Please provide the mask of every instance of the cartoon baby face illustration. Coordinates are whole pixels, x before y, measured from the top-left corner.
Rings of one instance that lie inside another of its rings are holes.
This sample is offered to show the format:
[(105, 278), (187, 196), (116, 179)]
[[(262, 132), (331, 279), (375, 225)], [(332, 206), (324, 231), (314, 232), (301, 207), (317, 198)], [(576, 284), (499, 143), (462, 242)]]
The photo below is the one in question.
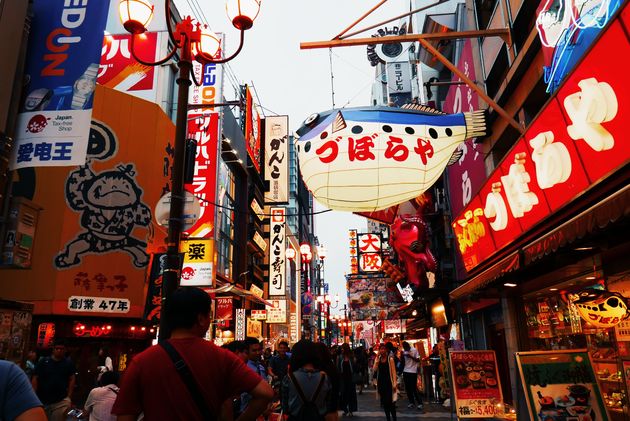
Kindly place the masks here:
[(127, 174), (120, 171), (108, 171), (98, 175), (86, 183), (85, 190), (87, 202), (94, 206), (104, 209), (114, 209), (123, 208), (136, 205), (139, 201), (141, 192), (132, 179)]

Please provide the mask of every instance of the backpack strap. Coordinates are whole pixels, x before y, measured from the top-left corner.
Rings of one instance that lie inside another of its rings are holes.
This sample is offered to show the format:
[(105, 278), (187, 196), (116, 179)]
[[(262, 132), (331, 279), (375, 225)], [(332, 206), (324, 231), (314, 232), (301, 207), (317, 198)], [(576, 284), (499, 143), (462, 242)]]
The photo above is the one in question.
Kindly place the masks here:
[(191, 396), (202, 416), (202, 419), (206, 421), (213, 421), (217, 419), (212, 413), (205, 400), (199, 388), (198, 384), (189, 368), (179, 353), (169, 341), (163, 341), (158, 344), (166, 351), (174, 364), (177, 372), (187, 388)]
[(304, 392), (299, 383), (292, 372), (290, 371), (289, 376), (296, 389), (297, 393), (304, 404), (309, 403), (313, 403), (317, 398), (320, 392), (324, 382), (326, 374), (324, 372), (320, 372), (320, 379), (317, 387), (310, 400), (306, 399)]

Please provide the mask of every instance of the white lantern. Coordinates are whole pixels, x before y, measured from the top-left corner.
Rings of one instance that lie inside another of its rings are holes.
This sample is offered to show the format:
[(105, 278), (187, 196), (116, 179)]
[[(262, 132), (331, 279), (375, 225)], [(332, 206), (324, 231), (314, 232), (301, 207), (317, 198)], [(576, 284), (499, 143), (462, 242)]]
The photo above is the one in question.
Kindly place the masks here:
[(292, 247), (288, 247), (290, 248), (287, 248), (285, 254), (286, 258), (290, 260), (294, 260), (296, 256), (296, 251)]
[(205, 28), (201, 31), (200, 40), (195, 44), (196, 54), (196, 58), (198, 62), (210, 61), (217, 58), (220, 52), (221, 46), (221, 41), (217, 35), (210, 31)]
[(121, 21), (125, 29), (132, 34), (140, 34), (145, 32), (147, 27), (152, 19), (154, 11), (154, 6), (149, 0), (121, 0), (119, 4), (119, 12)]
[(304, 243), (300, 245), (300, 252), (302, 256), (303, 256), (307, 255), (311, 253), (310, 245), (308, 243)]
[(330, 209), (355, 212), (370, 212), (387, 208), (417, 197), (433, 185), (437, 181), (448, 164), (457, 162), (462, 153), (457, 148), (467, 139), (483, 135), (485, 131), (485, 119), (482, 111), (449, 115), (424, 107), (418, 109), (397, 109), (385, 107), (367, 107), (339, 110), (334, 110), (329, 114), (309, 119), (298, 131), (301, 137), (298, 142), (299, 165), (304, 181), (317, 200)]
[(226, 0), (226, 9), (228, 16), (236, 28), (240, 30), (246, 30), (252, 27), (254, 21), (259, 13), (261, 0)]
[(319, 259), (325, 259), (327, 255), (327, 249), (322, 245), (317, 247)]

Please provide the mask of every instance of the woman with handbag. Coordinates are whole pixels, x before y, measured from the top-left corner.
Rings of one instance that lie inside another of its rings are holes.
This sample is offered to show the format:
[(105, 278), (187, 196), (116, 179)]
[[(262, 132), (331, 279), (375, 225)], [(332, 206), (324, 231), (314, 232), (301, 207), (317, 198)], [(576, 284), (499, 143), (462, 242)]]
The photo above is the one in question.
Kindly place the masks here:
[(344, 343), (338, 361), (338, 369), (341, 378), (340, 395), (340, 405), (344, 416), (353, 416), (353, 412), (356, 412), (358, 407), (356, 389), (356, 383), (357, 377), (360, 373), (356, 369), (356, 363), (352, 352), (348, 344)]
[(379, 352), (373, 367), (373, 377), (376, 381), (377, 390), (387, 421), (397, 421), (395, 402), (397, 401), (397, 379), (395, 363), (393, 356), (389, 354), (385, 344), (381, 344), (379, 348)]

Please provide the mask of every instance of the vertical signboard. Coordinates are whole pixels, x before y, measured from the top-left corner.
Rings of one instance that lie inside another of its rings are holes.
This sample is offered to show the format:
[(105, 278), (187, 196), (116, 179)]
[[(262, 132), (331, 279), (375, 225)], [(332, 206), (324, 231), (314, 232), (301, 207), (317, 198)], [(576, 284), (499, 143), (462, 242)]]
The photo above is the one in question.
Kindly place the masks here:
[(358, 234), (358, 251), (359, 269), (363, 272), (376, 272), (381, 271), (382, 264), (381, 249), (381, 234), (366, 233), (368, 234)]
[(233, 297), (217, 297), (216, 302), (216, 311), (215, 318), (217, 321), (218, 326), (223, 327), (229, 326), (229, 322), (234, 318), (232, 317), (233, 311)]
[(351, 229), (349, 232), (349, 243), (350, 265), (350, 274), (358, 274), (358, 253), (357, 240), (358, 242), (357, 234), (357, 230)]
[(401, 106), (407, 103), (411, 100), (412, 93), (411, 84), (411, 64), (407, 61), (401, 62), (388, 63), (386, 68), (387, 74), (387, 89), (390, 103), (392, 103), (396, 106)]
[[(212, 64), (201, 64), (195, 61), (193, 64), (193, 72), (196, 80), (201, 82), (201, 86), (191, 85), (189, 93), (189, 103), (202, 105), (206, 106), (214, 104), (222, 101), (223, 75), (223, 69), (222, 65)], [(216, 33), (221, 41), (221, 45), (225, 44), (224, 34)], [(215, 107), (204, 107), (203, 111), (216, 111)], [(221, 49), (214, 58), (219, 59), (223, 53)], [(192, 112), (201, 112), (203, 109), (193, 109)]]
[(265, 119), (264, 141), (265, 147), (265, 165), (264, 170), (265, 174), (264, 179), (269, 182), (269, 191), (265, 193), (265, 203), (273, 204), (284, 203), (288, 203), (289, 179), (289, 162), (288, 145), (289, 141), (288, 132), (288, 116), (270, 116)]
[(188, 113), (188, 137), (197, 140), (197, 152), (195, 158), (195, 165), (192, 184), (186, 184), (185, 188), (196, 196), (199, 201), (201, 210), (199, 220), (186, 232), (189, 236), (199, 238), (212, 238), (214, 234), (215, 220), (215, 208), (213, 204), (216, 200), (217, 161), (219, 130), (219, 113)]
[(46, 166), (68, 166), (85, 165), (92, 113), (93, 95), (95, 90), (109, 1), (80, 2), (35, 0), (32, 7), (32, 19), (25, 74), (25, 97), (18, 117), (15, 142), (10, 163), (11, 169)]
[(286, 209), (281, 207), (275, 207), (271, 209), (270, 236), (269, 271), (269, 296), (285, 296), (286, 292), (285, 255), (286, 248), (285, 243), (286, 217)]
[(252, 93), (250, 88), (246, 86), (246, 115), (245, 136), (247, 151), (249, 156), (253, 163), (256, 170), (260, 173), (261, 168), (260, 157), (260, 135), (261, 137), (260, 129), (261, 121), (259, 112), (253, 98)]
[(245, 339), (246, 329), (246, 309), (236, 309), (235, 337), (235, 340), (240, 340), (241, 341)]
[[(485, 155), (481, 154), (481, 146), (470, 140), (459, 145), (457, 150), (461, 150), (462, 155), (456, 163), (447, 167), (449, 194), (452, 214), (457, 215), (468, 205), (485, 180), (486, 174), (484, 160)], [(451, 85), (442, 108), (444, 112), (453, 114), (478, 110), (478, 95), (466, 84)], [(476, 80), (471, 40), (466, 40), (463, 45), (462, 52), (457, 66), (470, 80)], [(454, 75), (452, 81), (461, 82), (460, 78)]]
[(287, 319), (286, 317), (287, 311), (287, 300), (283, 299), (278, 300), (270, 300), (273, 306), (266, 306), (267, 316), (267, 324), (281, 324), (286, 323)]
[(180, 244), (180, 250), (184, 255), (184, 259), (181, 274), (180, 286), (204, 286), (211, 287), (214, 283), (214, 240), (202, 239), (183, 240)]

